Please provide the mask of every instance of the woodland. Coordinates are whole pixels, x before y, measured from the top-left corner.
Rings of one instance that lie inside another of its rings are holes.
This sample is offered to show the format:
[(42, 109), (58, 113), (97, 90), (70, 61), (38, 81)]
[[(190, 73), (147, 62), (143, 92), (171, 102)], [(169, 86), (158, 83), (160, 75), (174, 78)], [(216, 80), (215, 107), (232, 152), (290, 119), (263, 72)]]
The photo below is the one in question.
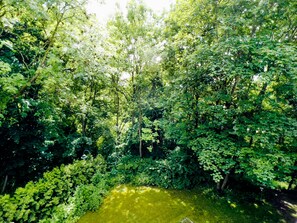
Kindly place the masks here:
[[(183, 190), (200, 187), (211, 189), (212, 196), (229, 199), (235, 194), (247, 203), (267, 199), (278, 191), (296, 192), (297, 176), (297, 0), (177, 0), (168, 13), (157, 15), (141, 1), (133, 0), (128, 3), (126, 12), (119, 11), (103, 25), (99, 25), (95, 15), (87, 13), (85, 0), (0, 0), (0, 222), (75, 222), (86, 212), (98, 209), (111, 188), (121, 184)], [(279, 222), (265, 219), (257, 222)]]

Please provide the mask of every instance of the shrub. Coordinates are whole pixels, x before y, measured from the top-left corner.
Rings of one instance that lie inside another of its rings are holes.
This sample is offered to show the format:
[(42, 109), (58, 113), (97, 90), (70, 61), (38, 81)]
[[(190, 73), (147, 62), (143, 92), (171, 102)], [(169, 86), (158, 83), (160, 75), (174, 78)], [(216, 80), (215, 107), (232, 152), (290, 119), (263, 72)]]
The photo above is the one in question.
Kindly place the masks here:
[(88, 211), (95, 211), (99, 207), (103, 200), (103, 196), (105, 195), (106, 191), (105, 189), (101, 190), (101, 188), (99, 188), (92, 184), (88, 184), (90, 185), (83, 185), (78, 187), (74, 195), (74, 204), (75, 208), (74, 211), (74, 215), (80, 216), (87, 212)]
[(60, 168), (55, 168), (51, 171), (44, 174), (40, 180), (34, 183), (30, 182), (23, 188), (18, 188), (12, 196), (6, 195), (0, 197), (0, 222), (35, 222), (38, 220), (51, 218), (57, 207), (58, 206), (68, 201), (69, 197), (73, 195), (78, 187), (78, 186), (91, 183), (92, 176), (97, 172), (106, 172), (106, 163), (102, 157), (99, 156), (94, 159), (76, 161), (72, 164), (64, 166), (63, 164)]
[(52, 219), (44, 219), (43, 223), (51, 222), (64, 223), (71, 223), (75, 222), (84, 214), (88, 211), (94, 211), (99, 208), (99, 207), (110, 188), (119, 183), (116, 175), (111, 172), (104, 173), (101, 171), (96, 172), (91, 179), (91, 183), (86, 185), (81, 185), (77, 187), (73, 197), (70, 197), (67, 203), (60, 204), (55, 210)]
[(117, 166), (117, 170), (119, 175), (124, 177), (124, 183), (131, 183), (135, 185), (145, 185), (158, 186), (166, 188), (172, 188), (179, 189), (188, 188), (194, 185), (194, 184), (201, 179), (198, 178), (200, 169), (196, 161), (196, 157), (190, 157), (192, 156), (186, 153), (188, 152), (178, 147), (167, 155), (166, 159), (158, 160), (153, 160), (150, 158), (144, 158), (134, 157), (130, 155), (123, 157), (120, 161)]

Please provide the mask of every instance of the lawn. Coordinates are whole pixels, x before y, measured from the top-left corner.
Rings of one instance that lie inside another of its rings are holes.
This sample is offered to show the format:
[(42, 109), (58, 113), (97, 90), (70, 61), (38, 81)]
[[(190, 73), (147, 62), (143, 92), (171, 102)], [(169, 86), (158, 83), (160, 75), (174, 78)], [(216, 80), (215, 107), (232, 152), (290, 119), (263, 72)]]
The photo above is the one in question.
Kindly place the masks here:
[(285, 222), (273, 207), (264, 202), (250, 203), (242, 201), (239, 203), (229, 198), (216, 196), (210, 189), (176, 190), (170, 190), (151, 187), (136, 187), (125, 185), (120, 185), (112, 190), (98, 211), (88, 213), (81, 218), (78, 223), (94, 223), (98, 222), (111, 223), (124, 223), (128, 222), (147, 223), (163, 223), (194, 222), (213, 223), (211, 222), (226, 223), (244, 223)]

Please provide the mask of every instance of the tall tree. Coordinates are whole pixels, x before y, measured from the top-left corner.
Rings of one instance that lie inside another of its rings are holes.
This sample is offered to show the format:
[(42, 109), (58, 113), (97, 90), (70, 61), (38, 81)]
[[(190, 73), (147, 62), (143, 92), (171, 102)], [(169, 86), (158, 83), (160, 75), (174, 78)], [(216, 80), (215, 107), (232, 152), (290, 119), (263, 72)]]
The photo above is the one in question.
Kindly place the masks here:
[[(288, 181), (290, 173), (294, 169), (296, 138), (296, 117), (293, 113), (295, 109), (294, 100), (296, 93), (296, 81), (294, 77), (296, 73), (296, 55), (292, 52), (296, 51), (296, 36), (292, 35), (295, 31), (291, 18), (295, 16), (292, 7), (295, 3), (291, 1), (242, 1), (179, 1), (167, 21), (168, 27), (166, 34), (170, 39), (167, 45), (167, 59), (164, 64), (168, 74), (169, 92), (174, 92), (169, 103), (167, 135), (179, 144), (192, 148), (198, 154), (198, 160), (205, 170), (209, 172), (218, 185), (218, 189), (224, 189), (228, 180), (230, 173), (240, 174), (256, 184), (273, 187), (273, 181), (284, 178)], [(286, 97), (283, 92), (289, 93)]]
[[(12, 188), (38, 176), (44, 171), (55, 166), (81, 156), (84, 150), (93, 145), (99, 137), (98, 127), (103, 132), (106, 128), (97, 124), (97, 129), (89, 127), (95, 123), (99, 123), (98, 118), (104, 116), (101, 107), (106, 105), (98, 94), (104, 87), (104, 80), (98, 57), (94, 60), (95, 51), (94, 46), (94, 41), (91, 36), (92, 22), (84, 9), (84, 1), (28, 1), (5, 0), (1, 8), (1, 58), (0, 95), (1, 99), (0, 106), (0, 130), (1, 140), (0, 147), (2, 155), (0, 159), (1, 171), (0, 175), (3, 180), (3, 189), (7, 184)], [(87, 49), (88, 54), (80, 54)], [(89, 53), (93, 48), (94, 52)]]
[[(109, 42), (116, 53), (112, 58), (112, 63), (115, 68), (115, 73), (111, 76), (115, 94), (117, 110), (117, 132), (119, 128), (118, 114), (120, 102), (127, 112), (121, 116), (127, 117), (126, 122), (130, 127), (130, 139), (135, 139), (134, 132), (137, 132), (138, 150), (139, 156), (143, 157), (143, 129), (145, 112), (148, 108), (147, 98), (152, 88), (152, 80), (158, 76), (158, 71), (156, 68), (158, 64), (159, 51), (158, 47), (157, 22), (153, 14), (142, 2), (130, 1), (127, 8), (127, 14), (119, 13), (108, 24), (110, 37)], [(123, 95), (121, 103), (119, 94)]]

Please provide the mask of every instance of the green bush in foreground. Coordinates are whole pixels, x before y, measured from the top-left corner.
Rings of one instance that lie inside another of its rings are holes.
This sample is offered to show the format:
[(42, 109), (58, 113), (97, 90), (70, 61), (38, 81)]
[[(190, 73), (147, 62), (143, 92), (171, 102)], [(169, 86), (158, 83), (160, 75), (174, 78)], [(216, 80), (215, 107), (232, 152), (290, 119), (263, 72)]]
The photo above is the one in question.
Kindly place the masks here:
[(103, 199), (109, 191), (111, 187), (112, 187), (120, 182), (117, 176), (109, 172), (103, 173), (99, 171), (94, 174), (94, 175), (91, 179), (91, 184), (81, 185), (77, 187), (73, 196), (69, 198), (67, 202), (59, 205), (55, 210), (51, 218), (44, 219), (39, 223), (49, 223), (53, 222), (58, 223), (71, 223), (75, 222), (83, 215), (88, 211), (94, 211), (99, 208), (99, 207), (103, 201)]
[[(95, 173), (105, 173), (106, 169), (106, 163), (102, 157), (99, 156), (93, 159), (76, 161), (72, 164), (68, 165), (63, 165), (59, 168), (55, 168), (51, 171), (44, 174), (43, 178), (36, 182), (30, 182), (23, 188), (18, 188), (12, 196), (8, 195), (0, 196), (0, 222), (37, 222), (43, 219), (47, 222), (45, 219), (51, 219), (54, 213), (57, 213), (65, 203), (69, 203), (69, 198), (74, 195), (78, 197), (85, 195), (91, 194), (90, 198), (96, 196), (95, 186), (85, 186), (92, 182), (92, 178)], [(94, 209), (98, 204), (92, 201), (90, 205), (90, 209)], [(78, 200), (74, 199), (74, 203)], [(84, 209), (89, 209), (89, 206)]]

